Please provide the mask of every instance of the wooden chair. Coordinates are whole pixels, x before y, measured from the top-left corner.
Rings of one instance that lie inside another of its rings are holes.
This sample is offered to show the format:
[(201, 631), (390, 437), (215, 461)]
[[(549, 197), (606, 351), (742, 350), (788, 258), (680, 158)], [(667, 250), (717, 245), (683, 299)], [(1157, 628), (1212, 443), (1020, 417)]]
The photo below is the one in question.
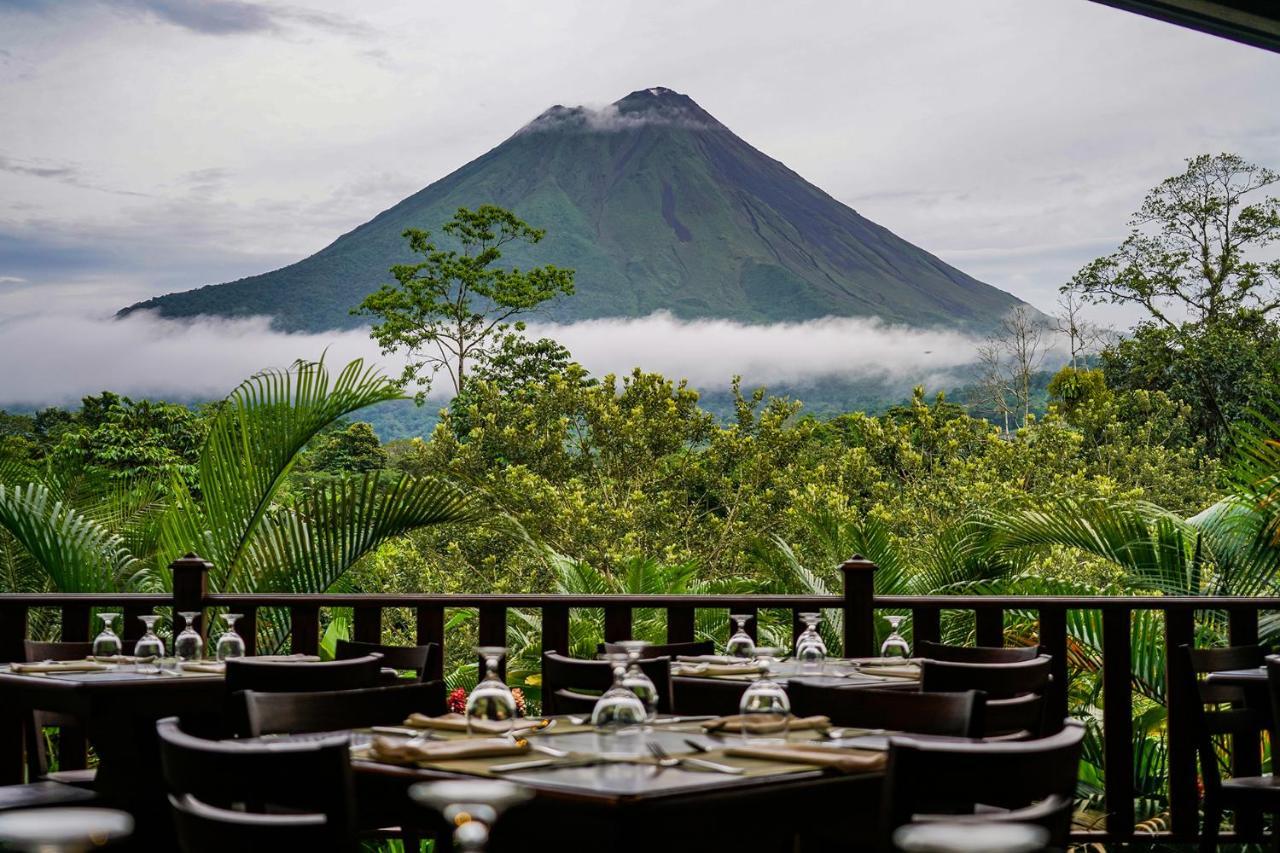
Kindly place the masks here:
[(417, 712), (432, 716), (445, 713), (442, 682), (428, 682), (354, 690), (290, 693), (268, 693), (247, 690), (243, 695), (247, 713), (249, 736), (282, 733), (328, 732), (379, 725), (401, 725), (410, 714)]
[(1065, 849), (1068, 838), (1072, 806), (1085, 727), (1069, 719), (1058, 733), (1046, 738), (1014, 742), (976, 743), (916, 740), (908, 737), (891, 737), (884, 790), (881, 850), (893, 851), (892, 831), (905, 824), (928, 819), (954, 820), (956, 815), (967, 815), (963, 820), (1035, 823), (1049, 831), (1051, 848)]
[[(24, 734), (28, 775), (31, 780), (42, 779), (92, 789), (97, 770), (87, 768), (87, 744), (82, 721), (76, 717), (56, 712), (34, 711), (29, 718)], [(92, 655), (92, 642), (47, 642), (24, 640), (24, 657), (26, 662), (80, 660)], [(45, 739), (43, 733), (43, 728), (58, 728), (58, 749), (59, 769), (51, 773), (48, 769), (49, 763)]]
[(926, 659), (946, 662), (990, 664), (1027, 662), (1036, 659), (1040, 653), (1039, 646), (1010, 647), (973, 647), (948, 645), (925, 640), (916, 644), (915, 656)]
[[(549, 715), (575, 713), (591, 713), (600, 694), (613, 684), (613, 664), (608, 661), (584, 660), (566, 657), (553, 652), (544, 652), (542, 664), (543, 681), (542, 686), (544, 712)], [(654, 683), (658, 689), (658, 713), (671, 713), (671, 688), (670, 659), (663, 657), (639, 661), (640, 668)]]
[(787, 691), (795, 714), (800, 717), (825, 715), (837, 726), (891, 730), (901, 732), (969, 738), (980, 738), (984, 730), (984, 695), (977, 691), (950, 693), (929, 693), (852, 688), (837, 686), (814, 685), (794, 680), (788, 683)]
[(226, 662), (226, 690), (230, 694), (248, 690), (263, 692), (300, 692), (363, 689), (377, 686), (383, 659), (380, 654), (371, 654), (349, 660), (318, 662), (296, 662), (247, 658), (231, 659)]
[[(1202, 851), (1216, 850), (1224, 809), (1280, 814), (1280, 781), (1271, 776), (1253, 775), (1222, 779), (1219, 756), (1214, 747), (1214, 737), (1231, 736), (1236, 750), (1250, 750), (1259, 754), (1262, 731), (1270, 725), (1270, 709), (1247, 705), (1245, 691), (1239, 687), (1203, 681), (1200, 676), (1219, 671), (1252, 668), (1267, 665), (1269, 680), (1280, 679), (1280, 658), (1267, 658), (1263, 647), (1254, 645), (1196, 650), (1184, 645), (1178, 650), (1182, 657), (1183, 678), (1188, 679), (1186, 695), (1194, 699), (1188, 717), (1193, 727), (1202, 780), (1204, 821), (1200, 845)], [(1269, 689), (1277, 691), (1273, 682)]]
[(354, 851), (354, 800), (348, 741), (345, 735), (299, 742), (281, 741), (269, 745), (199, 739), (181, 730), (176, 717), (157, 722), (164, 781), (168, 787), (181, 849), (187, 853), (216, 853), (294, 849), (322, 851)]
[[(710, 655), (715, 653), (714, 641), (707, 641), (659, 644), (651, 644), (646, 647), (644, 652), (645, 658)], [(626, 653), (624, 649), (616, 643), (598, 643), (596, 652), (601, 655)]]
[(926, 659), (921, 664), (921, 691), (926, 692), (959, 692), (978, 689), (986, 695), (984, 737), (1014, 739), (1039, 736), (1045, 729), (1045, 693), (1051, 681), (1051, 658), (1041, 654), (1033, 660), (1006, 664), (989, 664), (948, 662)]
[(383, 676), (386, 686), (391, 686), (404, 680), (398, 676), (398, 671), (413, 671), (418, 681), (425, 681), (430, 673), (437, 670), (441, 653), (438, 644), (430, 643), (419, 646), (402, 646), (384, 645), (339, 639), (336, 644), (335, 653), (335, 660), (349, 660), (373, 654), (382, 654), (382, 668), (391, 671)]

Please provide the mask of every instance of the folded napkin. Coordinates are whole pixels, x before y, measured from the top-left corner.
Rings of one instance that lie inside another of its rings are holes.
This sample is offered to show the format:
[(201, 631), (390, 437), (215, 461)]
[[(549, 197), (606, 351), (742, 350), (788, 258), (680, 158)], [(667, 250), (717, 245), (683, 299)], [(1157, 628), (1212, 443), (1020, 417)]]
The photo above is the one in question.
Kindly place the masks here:
[(731, 715), (704, 722), (702, 727), (708, 732), (732, 732), (741, 733), (745, 731), (754, 734), (770, 734), (785, 731), (824, 730), (830, 727), (830, 719), (825, 716), (814, 716), (802, 718), (793, 717), (788, 719), (777, 715)]
[(672, 675), (726, 676), (759, 674), (764, 671), (763, 667), (755, 663), (748, 662), (743, 664), (683, 663), (675, 663), (671, 669)]
[(802, 744), (787, 744), (789, 745), (731, 746), (725, 749), (725, 756), (788, 762), (834, 768), (846, 773), (869, 772), (882, 769), (887, 761), (887, 753), (837, 749), (828, 747), (807, 747)]
[(751, 661), (746, 658), (731, 657), (726, 655), (705, 654), (703, 655), (679, 655), (674, 659), (679, 662), (694, 663), (726, 664), (743, 663), (748, 663)]
[(102, 663), (125, 664), (150, 663), (155, 661), (155, 656), (147, 656), (141, 657), (130, 655), (111, 655), (109, 656), (90, 656), (87, 660)]
[(179, 666), (182, 671), (213, 674), (221, 674), (225, 673), (225, 663), (221, 662), (196, 662), (194, 661), (188, 662), (183, 661)]
[(859, 667), (860, 671), (868, 675), (901, 678), (917, 680), (921, 678), (921, 668), (916, 665), (907, 664), (898, 666), (881, 665), (869, 666), (864, 665)]
[(550, 725), (547, 720), (532, 718), (517, 718), (510, 721), (494, 721), (479, 719), (472, 720), (469, 730), (466, 715), (455, 713), (451, 713), (436, 717), (432, 717), (419, 713), (415, 713), (403, 722), (405, 726), (416, 728), (465, 733), (469, 731), (484, 734), (506, 734), (513, 731), (524, 731), (541, 729)]
[(10, 663), (10, 672), (27, 673), (91, 672), (106, 671), (111, 668), (106, 665), (89, 661), (51, 661), (53, 662), (30, 663)]
[(407, 740), (382, 737), (375, 737), (370, 748), (371, 756), (377, 760), (394, 763), (438, 762), (459, 759), (521, 755), (531, 750), (527, 741), (502, 738), (470, 739), (442, 741)]

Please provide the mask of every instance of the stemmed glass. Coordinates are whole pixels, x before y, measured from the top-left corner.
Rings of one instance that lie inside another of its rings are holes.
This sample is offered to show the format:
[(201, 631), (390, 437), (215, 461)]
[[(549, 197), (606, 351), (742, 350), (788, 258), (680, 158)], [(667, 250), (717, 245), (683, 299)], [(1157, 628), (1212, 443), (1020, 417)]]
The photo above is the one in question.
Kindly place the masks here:
[(799, 613), (799, 617), (807, 626), (797, 639), (795, 646), (795, 656), (803, 670), (807, 672), (821, 672), (825, 663), (827, 652), (825, 644), (818, 632), (818, 626), (821, 621), (821, 613)]
[[(144, 634), (136, 641), (134, 654), (137, 659), (137, 667), (139, 672), (154, 673), (160, 673), (160, 659), (164, 657), (165, 649), (163, 641), (155, 632), (155, 623), (159, 617), (155, 615), (140, 615), (139, 619), (145, 626)], [(152, 660), (146, 662), (147, 657)]]
[[(508, 653), (506, 647), (484, 646), (476, 648), (476, 653), (484, 659), (485, 675), (468, 697), (465, 709), (468, 733), (501, 734), (502, 730), (510, 731), (517, 713), (517, 705), (511, 690), (498, 674), (499, 661)], [(482, 720), (499, 725), (485, 725), (482, 732), (474, 731), (473, 722)]]
[(632, 737), (622, 737), (625, 731), (642, 739), (643, 727), (648, 718), (646, 707), (640, 698), (625, 684), (627, 655), (617, 654), (608, 657), (612, 664), (614, 679), (611, 687), (600, 696), (593, 709), (591, 720), (599, 738), (601, 751), (640, 754), (643, 744), (639, 742), (623, 744), (623, 740), (632, 741)]
[(777, 649), (757, 647), (756, 653), (761, 675), (747, 687), (740, 702), (743, 740), (755, 743), (785, 742), (789, 728), (791, 711), (790, 701), (782, 685), (772, 680), (770, 670)]
[(178, 661), (199, 661), (203, 651), (203, 641), (200, 635), (195, 629), (195, 619), (199, 616), (198, 612), (185, 611), (178, 614), (183, 618), (185, 627), (177, 636), (174, 641), (174, 654)]
[(491, 827), (503, 810), (531, 798), (532, 792), (528, 789), (505, 781), (476, 779), (418, 783), (410, 787), (409, 794), (416, 802), (440, 811), (449, 822), (454, 825), (453, 846), (457, 851), (483, 851), (487, 843)]
[(101, 612), (97, 614), (103, 623), (103, 629), (93, 642), (92, 653), (95, 658), (101, 657), (112, 658), (119, 656), (122, 652), (122, 644), (120, 638), (113, 630), (112, 626), (119, 613), (109, 612)]
[(616, 643), (626, 652), (628, 666), (622, 682), (623, 686), (630, 690), (638, 697), (645, 707), (647, 720), (651, 722), (656, 719), (659, 694), (656, 685), (639, 666), (641, 656), (648, 643), (640, 640), (628, 640)]
[(227, 625), (227, 631), (220, 636), (216, 645), (216, 656), (218, 661), (224, 661), (228, 659), (245, 657), (246, 649), (243, 638), (236, 632), (235, 623), (242, 615), (235, 613), (224, 613), (223, 618)]
[(731, 614), (730, 618), (736, 623), (736, 631), (729, 639), (726, 644), (726, 656), (733, 658), (751, 659), (755, 654), (755, 643), (745, 629), (746, 623), (752, 617), (748, 614)]
[(910, 646), (907, 641), (899, 632), (899, 626), (905, 617), (900, 615), (888, 615), (884, 618), (889, 623), (891, 631), (881, 646), (881, 656), (887, 658), (897, 658), (908, 659), (911, 654)]

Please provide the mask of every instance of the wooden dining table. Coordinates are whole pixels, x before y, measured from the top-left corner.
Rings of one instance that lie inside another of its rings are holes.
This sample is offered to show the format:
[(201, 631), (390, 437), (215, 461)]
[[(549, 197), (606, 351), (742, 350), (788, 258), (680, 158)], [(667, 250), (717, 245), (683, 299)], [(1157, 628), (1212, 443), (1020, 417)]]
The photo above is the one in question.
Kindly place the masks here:
[[(790, 659), (777, 662), (771, 670), (771, 677), (785, 686), (794, 681), (843, 689), (870, 689), (919, 690), (918, 666), (908, 665), (904, 669), (880, 665), (880, 659), (863, 658), (851, 659), (832, 658), (820, 670), (815, 672)], [(673, 665), (672, 685), (673, 705), (680, 713), (725, 715), (736, 713), (743, 693), (749, 684), (759, 677), (757, 673), (729, 675), (684, 674), (678, 662)], [(908, 675), (906, 670), (915, 670), (915, 675)], [(886, 671), (895, 671), (894, 675), (886, 675)]]
[[(824, 850), (838, 839), (843, 849), (853, 839), (864, 839), (870, 847), (876, 839), (883, 770), (878, 768), (852, 774), (800, 763), (726, 757), (723, 748), (741, 742), (740, 734), (707, 735), (696, 722), (654, 726), (651, 730), (627, 735), (623, 749), (641, 756), (633, 760), (613, 758), (586, 766), (551, 766), (498, 774), (485, 768), (523, 759), (454, 760), (412, 765), (385, 763), (357, 752), (353, 761), (359, 802), (393, 809), (364, 819), (420, 827), (437, 837), (440, 850), (448, 850), (449, 829), (438, 816), (414, 804), (406, 791), (414, 783), (479, 775), (505, 779), (532, 788), (535, 797), (506, 814), (494, 829), (491, 851), (556, 850), (574, 848), (631, 852), (660, 850), (664, 853), (764, 850)], [(529, 736), (531, 742), (579, 755), (609, 753), (613, 735), (598, 735), (587, 726), (570, 724), (567, 717), (559, 717), (560, 728)], [(730, 775), (689, 767), (657, 767), (646, 752), (648, 743), (657, 742), (671, 757), (705, 757), (747, 769), (742, 775)], [(882, 751), (888, 744), (881, 735), (866, 740)], [(813, 733), (798, 733), (792, 736), (807, 740)], [(711, 752), (695, 751), (690, 740)], [(547, 757), (534, 750), (527, 759)]]

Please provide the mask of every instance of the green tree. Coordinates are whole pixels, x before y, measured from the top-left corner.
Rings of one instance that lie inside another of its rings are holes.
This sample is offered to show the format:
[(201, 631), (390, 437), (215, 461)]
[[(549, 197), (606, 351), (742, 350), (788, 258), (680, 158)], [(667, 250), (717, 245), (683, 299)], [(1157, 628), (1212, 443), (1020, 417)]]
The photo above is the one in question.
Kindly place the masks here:
[(1102, 354), (1111, 386), (1162, 390), (1192, 404), (1211, 451), (1218, 451), (1230, 428), (1255, 397), (1258, 381), (1269, 382), (1275, 377), (1278, 333), (1273, 317), (1280, 309), (1280, 262), (1266, 251), (1280, 235), (1280, 197), (1260, 194), (1280, 180), (1280, 174), (1231, 154), (1191, 157), (1183, 174), (1168, 178), (1150, 191), (1130, 221), (1131, 233), (1114, 253), (1090, 262), (1063, 288), (1091, 302), (1137, 305), (1147, 316), (1130, 338)]
[(333, 474), (346, 473), (359, 473), (379, 470), (387, 466), (388, 455), (370, 424), (363, 422), (350, 424), (346, 429), (323, 437), (318, 446), (312, 451), (309, 468)]
[(508, 329), (523, 330), (523, 323), (513, 319), (555, 296), (573, 294), (573, 272), (548, 265), (527, 270), (498, 268), (504, 246), (518, 240), (532, 245), (542, 241), (546, 231), (532, 227), (505, 209), (485, 204), (474, 211), (461, 207), (442, 230), (459, 244), (462, 251), (438, 248), (424, 229), (407, 229), (404, 234), (412, 251), (425, 259), (415, 264), (398, 264), (390, 269), (398, 284), (386, 284), (367, 298), (351, 313), (376, 318), (370, 331), (385, 355), (403, 351), (409, 360), (401, 377), (405, 386), (415, 381), (419, 388), (417, 399), (422, 403), (438, 371), (447, 371), (456, 395), (464, 392), (469, 371), (475, 362), (483, 362)]

